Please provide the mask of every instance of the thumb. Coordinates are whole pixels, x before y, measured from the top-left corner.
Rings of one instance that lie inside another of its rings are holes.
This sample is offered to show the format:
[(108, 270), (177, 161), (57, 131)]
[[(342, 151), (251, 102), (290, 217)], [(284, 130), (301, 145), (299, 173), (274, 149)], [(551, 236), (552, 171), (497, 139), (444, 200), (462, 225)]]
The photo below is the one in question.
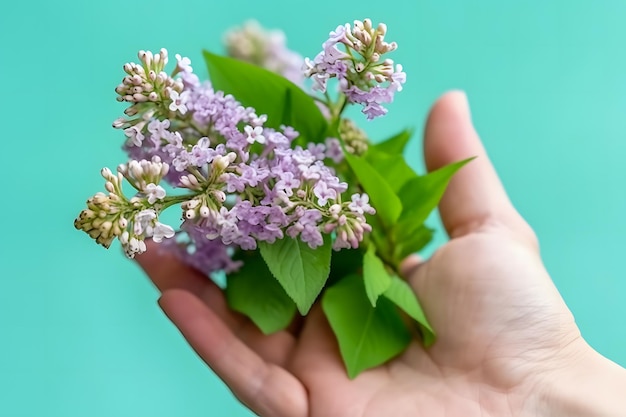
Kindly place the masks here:
[(474, 128), (466, 95), (460, 91), (453, 91), (443, 95), (432, 107), (426, 125), (424, 136), (424, 151), (426, 166), (430, 172), (450, 163), (472, 157), (477, 157), (460, 169), (451, 180), (439, 206), (441, 218), (449, 236), (453, 238), (473, 232), (489, 224), (498, 224), (506, 227), (520, 236), (536, 244), (534, 233), (513, 207), (483, 146)]

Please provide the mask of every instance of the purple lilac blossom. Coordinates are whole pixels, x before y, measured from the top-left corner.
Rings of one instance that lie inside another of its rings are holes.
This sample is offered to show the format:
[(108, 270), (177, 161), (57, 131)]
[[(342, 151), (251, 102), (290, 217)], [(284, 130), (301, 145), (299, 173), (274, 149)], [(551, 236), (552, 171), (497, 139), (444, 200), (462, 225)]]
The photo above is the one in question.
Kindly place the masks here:
[[(337, 78), (340, 92), (344, 94), (349, 102), (363, 105), (362, 111), (369, 120), (386, 114), (387, 110), (382, 104), (392, 103), (395, 92), (401, 91), (403, 85), (406, 81), (406, 75), (402, 70), (401, 64), (394, 67), (393, 61), (389, 59), (381, 60), (382, 55), (396, 49), (397, 45), (393, 43), (388, 43), (383, 40), (386, 33), (386, 26), (382, 24), (375, 28), (371, 27), (371, 22), (368, 18), (362, 22), (355, 21), (352, 29), (348, 23), (329, 33), (329, 39), (323, 43), (323, 50), (312, 60), (306, 57), (303, 69), (306, 77), (313, 79), (313, 89), (326, 92), (328, 79)], [(344, 45), (346, 52), (339, 49), (338, 45)]]
[[(242, 106), (234, 97), (215, 90), (209, 82), (201, 82), (192, 72), (191, 61), (177, 55), (177, 66), (171, 77), (164, 74), (161, 67), (157, 81), (145, 88), (166, 99), (150, 101), (133, 97), (131, 119), (117, 119), (113, 126), (124, 130), (129, 139), (123, 147), (133, 160), (149, 160), (155, 158), (172, 168), (163, 172), (164, 179), (175, 187), (182, 187), (191, 192), (188, 200), (181, 203), (184, 218), (181, 230), (188, 238), (181, 240), (170, 239), (168, 245), (190, 264), (206, 272), (222, 269), (231, 270), (237, 266), (228, 258), (232, 248), (255, 250), (259, 241), (272, 243), (287, 236), (300, 239), (314, 249), (324, 244), (323, 233), (337, 235), (333, 248), (356, 247), (369, 227), (364, 214), (373, 212), (366, 195), (355, 194), (350, 202), (341, 202), (341, 196), (348, 188), (324, 162), (327, 157), (337, 162), (342, 156), (338, 141), (330, 139), (324, 144), (309, 144), (306, 148), (290, 146), (299, 133), (291, 127), (283, 126), (278, 130), (264, 126), (268, 116), (256, 114), (254, 109)], [(144, 233), (135, 233), (136, 237), (155, 235), (159, 241), (174, 234), (150, 217), (150, 229), (145, 229), (142, 222), (135, 223)], [(145, 189), (144, 195), (148, 204), (159, 204), (165, 197), (164, 188), (152, 181)], [(124, 85), (147, 83), (154, 75), (147, 75), (129, 64), (129, 72), (138, 71)], [(132, 241), (132, 250), (139, 253), (145, 245)], [(258, 153), (250, 151), (253, 145), (261, 149)], [(168, 56), (163, 49), (160, 56)], [(332, 56), (342, 56), (331, 51)], [(326, 49), (335, 47), (329, 43)], [(127, 92), (120, 87), (121, 94)]]

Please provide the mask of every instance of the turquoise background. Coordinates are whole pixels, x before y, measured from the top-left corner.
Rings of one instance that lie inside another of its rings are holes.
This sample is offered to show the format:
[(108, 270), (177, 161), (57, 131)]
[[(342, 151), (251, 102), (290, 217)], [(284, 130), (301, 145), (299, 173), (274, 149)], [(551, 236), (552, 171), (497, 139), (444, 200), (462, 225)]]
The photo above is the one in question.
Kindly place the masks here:
[[(121, 134), (109, 125), (125, 108), (115, 101), (114, 88), (122, 78), (122, 63), (136, 59), (136, 50), (165, 48), (191, 57), (199, 74), (205, 74), (200, 57), (201, 48), (219, 50), (223, 31), (251, 17), (287, 33), (291, 47), (310, 57), (317, 53), (328, 32), (342, 23), (365, 17), (388, 23), (388, 39), (400, 42), (394, 59), (405, 66), (409, 80), (387, 117), (365, 125), (373, 137), (381, 138), (409, 125), (422, 129), (427, 110), (436, 97), (450, 88), (467, 90), (477, 127), (514, 203), (539, 234), (544, 260), (587, 340), (603, 354), (626, 366), (626, 282), (624, 270), (626, 223), (626, 46), (626, 1), (433, 1), (355, 2), (239, 1), (129, 2), (111, 1), (7, 2), (0, 13), (2, 156), (4, 181), (0, 209), (2, 238), (0, 248), (0, 416), (98, 417), (249, 416), (213, 374), (203, 365), (156, 306), (157, 294), (136, 266), (115, 249), (105, 252), (71, 224), (87, 197), (102, 189), (101, 166), (114, 167), (123, 160)], [(408, 149), (413, 166), (421, 168), (419, 139)], [(440, 231), (437, 244), (445, 239)]]

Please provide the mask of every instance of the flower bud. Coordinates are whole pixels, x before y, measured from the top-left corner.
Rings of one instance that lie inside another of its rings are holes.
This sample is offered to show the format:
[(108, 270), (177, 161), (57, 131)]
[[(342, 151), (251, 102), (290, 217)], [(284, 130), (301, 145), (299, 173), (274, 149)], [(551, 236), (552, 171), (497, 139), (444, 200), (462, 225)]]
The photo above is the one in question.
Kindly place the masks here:
[(212, 164), (213, 169), (215, 169), (219, 171), (224, 171), (229, 165), (231, 161), (230, 161), (228, 157), (226, 157), (218, 155), (213, 159)]
[(113, 175), (111, 171), (108, 167), (103, 167), (101, 170), (101, 175), (104, 179), (109, 180)]
[(112, 124), (112, 126), (117, 129), (121, 128), (125, 127), (124, 126), (127, 122), (127, 120), (122, 117), (118, 117)]
[(129, 163), (129, 169), (130, 175), (134, 178), (138, 179), (142, 177), (144, 175), (144, 171), (138, 161), (132, 159)]
[[(379, 23), (378, 27), (377, 28), (377, 32), (382, 35), (384, 36), (385, 35), (387, 31), (387, 27), (385, 23)], [(371, 25), (371, 22), (370, 23)]]
[(134, 105), (129, 107), (123, 112), (128, 116), (133, 116), (137, 114), (138, 112), (138, 110), (136, 106)]
[(226, 195), (223, 191), (219, 190), (214, 190), (212, 194), (218, 202), (223, 203), (226, 199)]

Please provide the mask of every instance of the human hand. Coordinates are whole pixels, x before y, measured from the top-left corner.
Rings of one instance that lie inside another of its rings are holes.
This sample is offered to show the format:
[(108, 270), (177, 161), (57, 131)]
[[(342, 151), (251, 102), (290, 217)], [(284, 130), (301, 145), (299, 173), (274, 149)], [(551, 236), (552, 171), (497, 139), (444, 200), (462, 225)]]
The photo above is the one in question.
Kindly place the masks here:
[(626, 388), (624, 371), (595, 353), (582, 339), (571, 314), (555, 288), (541, 261), (535, 234), (512, 206), (472, 126), (465, 96), (454, 91), (442, 97), (433, 107), (425, 131), (425, 159), (429, 170), (472, 156), (478, 157), (459, 171), (452, 180), (440, 204), (440, 215), (451, 240), (425, 262), (410, 258), (403, 268), (437, 334), (437, 342), (426, 349), (416, 339), (404, 353), (382, 366), (363, 372), (353, 380), (348, 379), (334, 336), (319, 307), (315, 306), (308, 316), (287, 330), (266, 337), (246, 318), (229, 310), (220, 289), (204, 276), (157, 250), (149, 250), (137, 260), (163, 294), (158, 302), (198, 354), (225, 382), (241, 401), (261, 416), (291, 417), (440, 416), (536, 416), (615, 415), (612, 402), (625, 389), (612, 383), (603, 392), (605, 401), (600, 405), (578, 404), (578, 393), (588, 393), (584, 384), (567, 388), (575, 377), (589, 377), (589, 387), (595, 380), (609, 378)]

